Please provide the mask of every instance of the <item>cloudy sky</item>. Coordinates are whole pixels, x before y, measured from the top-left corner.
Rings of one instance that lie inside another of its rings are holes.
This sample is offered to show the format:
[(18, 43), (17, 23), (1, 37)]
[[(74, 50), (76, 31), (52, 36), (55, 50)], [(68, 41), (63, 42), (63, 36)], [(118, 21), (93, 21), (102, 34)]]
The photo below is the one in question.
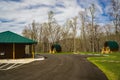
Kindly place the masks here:
[(21, 34), (21, 33), (25, 26), (29, 24), (34, 20), (40, 23), (47, 22), (48, 17), (47, 15), (49, 11), (53, 11), (55, 14), (55, 18), (58, 22), (60, 24), (64, 24), (66, 20), (78, 15), (78, 14), (80, 11), (84, 11), (85, 8), (88, 8), (93, 2), (95, 5), (97, 10), (96, 14), (96, 22), (100, 23), (101, 24), (105, 24), (109, 22), (109, 16), (107, 15), (107, 11), (109, 11), (109, 1), (111, 0), (0, 0), (0, 32), (6, 31), (9, 30), (15, 32), (19, 34)]

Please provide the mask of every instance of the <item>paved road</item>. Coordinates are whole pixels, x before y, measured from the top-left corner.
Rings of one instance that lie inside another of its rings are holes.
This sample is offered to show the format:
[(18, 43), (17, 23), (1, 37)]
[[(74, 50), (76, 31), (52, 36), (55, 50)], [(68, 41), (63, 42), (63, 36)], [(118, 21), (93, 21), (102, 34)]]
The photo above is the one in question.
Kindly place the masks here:
[(42, 56), (46, 56), (47, 58), (43, 61), (37, 61), (27, 64), (21, 66), (14, 69), (8, 70), (3, 71), (2, 69), (0, 72), (0, 80), (107, 80), (106, 76), (94, 65), (91, 63), (87, 61), (86, 56), (78, 55), (55, 55), (45, 54)]

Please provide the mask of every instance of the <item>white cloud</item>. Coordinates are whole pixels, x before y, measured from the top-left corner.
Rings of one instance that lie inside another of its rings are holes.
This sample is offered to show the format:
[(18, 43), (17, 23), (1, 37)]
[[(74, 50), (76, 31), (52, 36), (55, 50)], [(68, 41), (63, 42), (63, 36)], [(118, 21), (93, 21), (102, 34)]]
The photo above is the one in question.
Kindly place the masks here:
[(0, 23), (0, 32), (7, 31), (12, 31), (16, 33), (21, 34), (21, 32), (24, 28), (25, 25), (23, 24), (20, 25), (16, 23), (12, 22), (7, 22), (9, 23)]
[(78, 5), (77, 6), (77, 2), (73, 0), (69, 1), (68, 2), (67, 0), (63, 2), (65, 6), (65, 8), (57, 8), (57, 10), (63, 12), (60, 14), (58, 14), (54, 17), (63, 24), (63, 22), (66, 22), (66, 20), (72, 18), (76, 16), (78, 16), (79, 11), (81, 11), (85, 10)]
[[(9, 2), (4, 1), (0, 1), (0, 27), (0, 31), (10, 30), (15, 31), (21, 33), (25, 25), (30, 24), (34, 19), (37, 23), (38, 22), (42, 23), (47, 21), (48, 17), (48, 11), (52, 10), (52, 11), (56, 13), (55, 15), (55, 19), (61, 24), (62, 24), (69, 18), (73, 18), (71, 17), (77, 16), (79, 11), (83, 11), (85, 9), (79, 5), (78, 4), (76, 1), (77, 0), (22, 0), (21, 2), (7, 1)], [(98, 14), (102, 13), (102, 9), (98, 3), (98, 0), (80, 0), (80, 4), (83, 4), (87, 8), (89, 7), (91, 3), (95, 3), (97, 7), (99, 10)], [(9, 22), (9, 21), (4, 23), (4, 22), (1, 21), (1, 19), (12, 20), (13, 20), (13, 22)], [(23, 24), (20, 24), (21, 23)], [(6, 27), (3, 27), (4, 26)]]

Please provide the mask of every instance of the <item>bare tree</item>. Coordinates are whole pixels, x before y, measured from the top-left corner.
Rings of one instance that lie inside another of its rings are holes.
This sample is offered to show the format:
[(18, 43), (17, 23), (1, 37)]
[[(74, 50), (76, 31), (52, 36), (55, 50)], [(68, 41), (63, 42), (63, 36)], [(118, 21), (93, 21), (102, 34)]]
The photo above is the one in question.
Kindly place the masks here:
[(108, 40), (115, 40), (114, 36), (113, 38), (112, 36), (114, 32), (114, 28), (111, 24), (107, 24), (103, 26), (103, 30), (105, 37), (106, 42)]
[(96, 24), (94, 27), (95, 28), (94, 37), (94, 45), (95, 47), (94, 48), (96, 52), (99, 52), (100, 50), (100, 37), (101, 31), (100, 26)]
[(25, 26), (25, 27), (22, 32), (23, 36), (28, 37), (26, 38), (31, 38), (31, 34), (30, 36), (31, 31), (28, 26)]
[(47, 31), (48, 29), (49, 36), (49, 40), (53, 43), (55, 43), (56, 41), (60, 41), (59, 40), (61, 37), (60, 38), (61, 34), (61, 27), (57, 22), (54, 17), (54, 14), (51, 10), (48, 14), (48, 25), (46, 29)]
[(120, 0), (111, 0), (111, 4), (110, 7), (111, 5), (109, 12), (110, 10), (109, 14), (111, 15), (115, 29), (115, 34), (116, 38), (115, 36), (117, 42), (118, 42), (120, 46)]
[(120, 0), (111, 0), (111, 8), (112, 6), (111, 10), (112, 8), (111, 12), (109, 12), (113, 19), (113, 21), (115, 28), (115, 33), (118, 34), (120, 27)]
[(72, 40), (69, 38), (71, 38), (70, 29), (71, 21), (72, 20), (68, 19), (65, 24), (65, 26), (64, 24), (61, 30), (61, 41), (60, 41), (62, 48), (62, 50), (67, 52), (68, 51), (72, 51)]
[(76, 38), (77, 30), (76, 32), (77, 28), (77, 16), (73, 18), (70, 23), (71, 25), (71, 26), (73, 33), (73, 51), (76, 52)]
[(48, 52), (49, 50), (49, 46), (48, 48), (49, 43), (48, 38), (49, 33), (47, 32), (46, 27), (48, 26), (47, 23), (42, 23), (40, 27), (39, 28), (39, 40), (41, 44), (41, 51), (44, 52)]
[(81, 37), (82, 43), (81, 44), (83, 51), (87, 52), (86, 51), (86, 47), (87, 48), (85, 44), (86, 44), (87, 40), (86, 42), (86, 28), (85, 30), (86, 22), (86, 8), (85, 11), (80, 11), (79, 13), (81, 24)]
[(95, 51), (95, 42), (94, 44), (95, 40), (94, 37), (95, 39), (95, 30), (94, 25), (95, 13), (95, 6), (96, 5), (92, 4), (91, 5), (89, 8), (91, 16), (91, 48), (94, 53)]
[(38, 41), (38, 27), (37, 29), (36, 24), (34, 20), (31, 25), (30, 23), (28, 26), (26, 26), (22, 33), (24, 36), (34, 40)]

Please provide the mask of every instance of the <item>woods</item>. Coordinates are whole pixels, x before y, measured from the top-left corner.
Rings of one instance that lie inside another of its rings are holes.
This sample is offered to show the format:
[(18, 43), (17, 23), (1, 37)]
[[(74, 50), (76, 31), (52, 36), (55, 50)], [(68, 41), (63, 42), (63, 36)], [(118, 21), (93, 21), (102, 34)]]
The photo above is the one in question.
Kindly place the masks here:
[(37, 52), (49, 52), (50, 48), (52, 45), (53, 44), (58, 43), (60, 44), (62, 48), (62, 52), (100, 52), (103, 46), (104, 42), (110, 40), (117, 41), (120, 46), (120, 1), (118, 0), (111, 0), (110, 9), (108, 13), (106, 14), (108, 14), (111, 21), (111, 23), (107, 23), (103, 25), (100, 25), (96, 18), (96, 11), (97, 9), (95, 4), (90, 4), (92, 5), (88, 8), (83, 9), (85, 10), (79, 12), (78, 15), (67, 20), (66, 20), (65, 24), (61, 25), (58, 22), (55, 18), (54, 15), (55, 17), (54, 11), (49, 11), (47, 17), (48, 15), (48, 21), (43, 23), (35, 22), (35, 20), (30, 24), (26, 26), (22, 33), (24, 36), (34, 40), (38, 41), (38, 43), (35, 48)]

